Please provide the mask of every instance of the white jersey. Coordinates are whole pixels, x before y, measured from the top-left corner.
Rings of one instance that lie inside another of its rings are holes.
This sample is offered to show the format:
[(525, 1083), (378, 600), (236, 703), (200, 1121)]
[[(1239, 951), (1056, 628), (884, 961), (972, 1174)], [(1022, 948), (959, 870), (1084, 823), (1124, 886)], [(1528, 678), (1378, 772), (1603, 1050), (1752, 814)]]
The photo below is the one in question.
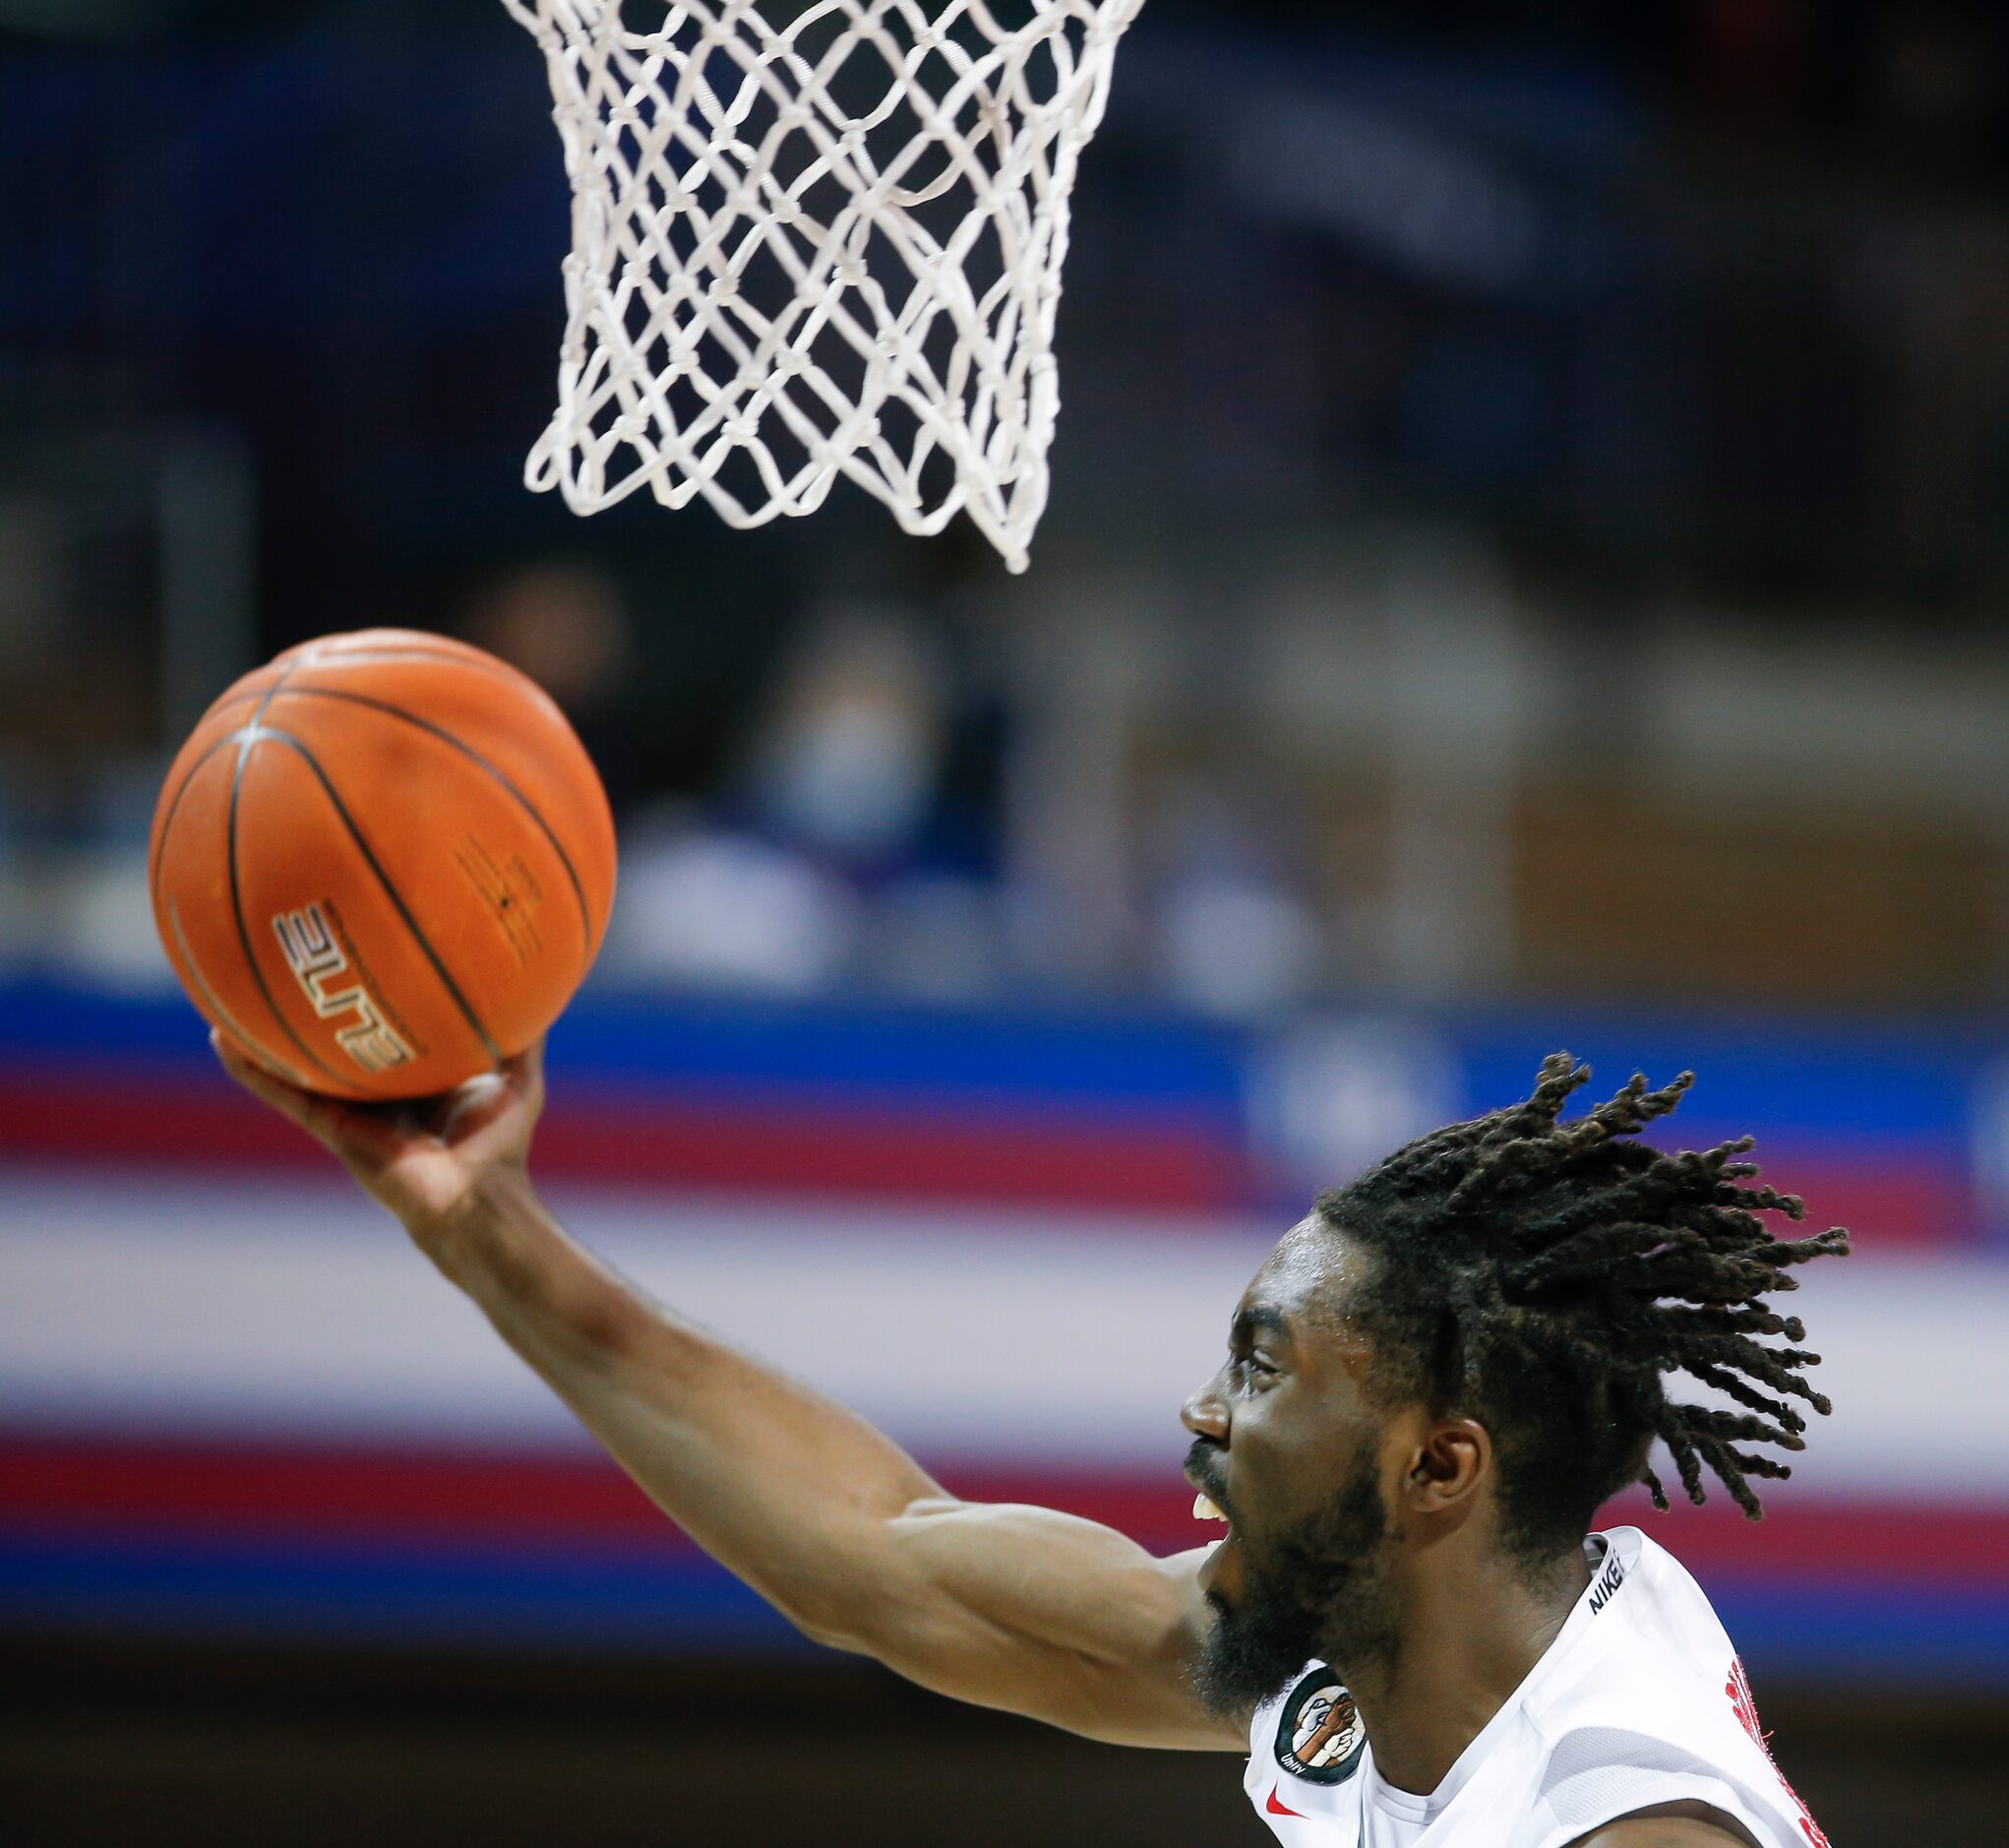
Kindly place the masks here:
[(1356, 1705), (1330, 1670), (1316, 1662), (1254, 1716), (1246, 1787), (1256, 1810), (1286, 1848), (1562, 1848), (1609, 1821), (1659, 1804), (1699, 1800), (1736, 1820), (1762, 1848), (1827, 1848), (1825, 1837), (1771, 1760), (1734, 1646), (1698, 1585), (1670, 1554), (1634, 1527), (1620, 1527), (1591, 1538), (1593, 1578), (1557, 1635), (1513, 1694), (1471, 1742), (1436, 1790), (1426, 1797), (1399, 1791), (1380, 1778)]

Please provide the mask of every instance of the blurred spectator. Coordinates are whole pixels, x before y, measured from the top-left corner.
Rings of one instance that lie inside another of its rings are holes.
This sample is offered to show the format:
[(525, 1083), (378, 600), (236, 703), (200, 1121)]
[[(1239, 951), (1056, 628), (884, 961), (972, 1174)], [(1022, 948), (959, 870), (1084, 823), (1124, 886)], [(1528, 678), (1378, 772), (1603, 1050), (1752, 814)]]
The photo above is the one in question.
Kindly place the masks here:
[(617, 817), (627, 812), (640, 791), (640, 715), (629, 672), (635, 653), (632, 616), (616, 583), (604, 571), (586, 564), (549, 562), (518, 568), (487, 584), (464, 607), (458, 628), (465, 639), (505, 659), (537, 681), (568, 715), (597, 765)]
[(120, 768), (154, 750), (155, 715), (152, 706), (152, 640), (110, 618), (104, 536), (90, 525), (90, 510), (77, 512), (53, 496), (0, 497), (0, 833), (52, 844), (116, 830), (117, 817), (104, 815), (105, 797), (119, 810)]
[(1222, 789), (1198, 777), (1176, 781), (1163, 802), (1156, 829), (1162, 866), (1157, 903), (1160, 976), (1168, 991), (1187, 1007), (1230, 1018), (1252, 1019), (1276, 1016), (1315, 991), (1324, 976), (1320, 922), (1309, 898), (1286, 874), (1273, 805), (1234, 801)]
[(989, 896), (971, 878), (943, 820), (954, 699), (944, 654), (913, 619), (892, 606), (843, 605), (818, 612), (779, 668), (770, 698), (755, 717), (709, 822), (682, 807), (658, 809), (629, 831), (622, 925), (612, 955), (621, 969), (698, 985), (806, 994), (853, 977), (878, 988), (950, 999), (987, 991), (996, 973)]
[(937, 796), (947, 727), (945, 668), (917, 623), (892, 608), (852, 606), (826, 611), (814, 620), (804, 641), (780, 671), (774, 697), (749, 742), (743, 791), (751, 818), (762, 832), (858, 876), (896, 870), (912, 855)]

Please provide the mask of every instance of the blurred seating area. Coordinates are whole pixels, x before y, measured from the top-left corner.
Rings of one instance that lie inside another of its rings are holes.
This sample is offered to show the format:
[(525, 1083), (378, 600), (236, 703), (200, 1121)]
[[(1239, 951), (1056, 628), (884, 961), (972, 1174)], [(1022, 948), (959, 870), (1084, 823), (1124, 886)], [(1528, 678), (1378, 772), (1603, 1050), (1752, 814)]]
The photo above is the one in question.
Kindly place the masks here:
[[(539, 676), (573, 715), (618, 801), (624, 847), (622, 892), (599, 981), (653, 991), (976, 1003), (1157, 1003), (1230, 1020), (1270, 1021), (1308, 1004), (1426, 1004), (1510, 997), (1956, 1012), (1992, 1005), (2009, 979), (2008, 646), (1986, 631), (1928, 621), (1780, 620), (1665, 591), (1595, 619), (1521, 580), (1502, 550), (1469, 528), (1436, 523), (1296, 529), (1228, 553), (1206, 542), (1075, 576), (1060, 561), (1033, 585), (963, 588), (952, 610), (898, 596), (809, 596), (749, 683), (678, 732), (695, 693), (639, 664), (664, 648), (614, 571), (573, 560), (533, 563), (489, 577), (440, 621)], [(146, 827), (167, 749), (147, 656), (103, 645), (56, 598), (18, 613), (1, 674), (12, 702), (0, 794), (0, 968), (163, 992), (172, 984), (143, 902)], [(17, 606), (37, 595), (26, 573), (8, 583)]]
[(547, 391), (566, 206), (535, 69), (506, 17), (360, 6), (42, 8), (13, 0), (0, 21), (0, 960), (125, 988), (168, 981), (138, 901), (148, 799), (167, 752), (210, 695), (270, 650), (319, 631), (394, 622), (464, 633), (544, 678), (594, 748), (624, 820), (624, 891), (602, 979), (656, 991), (979, 1002), (1141, 1000), (1249, 1021), (1309, 1004), (1575, 996), (1873, 1010), (1984, 1006), (2009, 976), (2007, 646), (1993, 611), (2009, 567), (2009, 230), (2003, 225), (2003, 48), (1986, 10), (1702, 0), (1597, 27), (1553, 9), (1443, 9), (1428, 30), (1371, 6), (1317, 20), (1280, 6), (1228, 30), (1204, 7), (1168, 5), (1133, 41), (1080, 196), (1062, 347), (1066, 407), (1037, 572), (1011, 582), (966, 538), (911, 546), (862, 503), (753, 540), (634, 505), (582, 527), (517, 480)]

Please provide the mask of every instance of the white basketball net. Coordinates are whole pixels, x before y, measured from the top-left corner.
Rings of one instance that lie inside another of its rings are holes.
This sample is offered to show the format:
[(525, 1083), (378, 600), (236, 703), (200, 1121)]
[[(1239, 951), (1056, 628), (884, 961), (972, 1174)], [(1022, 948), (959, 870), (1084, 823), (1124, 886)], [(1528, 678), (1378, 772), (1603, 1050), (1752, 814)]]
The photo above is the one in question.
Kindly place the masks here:
[(815, 511), (841, 473), (883, 501), (908, 532), (937, 533), (962, 509), (1018, 571), (1048, 493), (1047, 454), (1059, 404), (1053, 339), (1076, 161), (1104, 111), (1115, 44), (1143, 0), (762, 0), (777, 27), (745, 0), (642, 0), (653, 29), (630, 30), (620, 0), (504, 0), (544, 49), (574, 200), (574, 250), (564, 266), (568, 315), (556, 414), (525, 466), (528, 486), (559, 489), (576, 513), (597, 512), (644, 486), (673, 509), (700, 496), (736, 527)]

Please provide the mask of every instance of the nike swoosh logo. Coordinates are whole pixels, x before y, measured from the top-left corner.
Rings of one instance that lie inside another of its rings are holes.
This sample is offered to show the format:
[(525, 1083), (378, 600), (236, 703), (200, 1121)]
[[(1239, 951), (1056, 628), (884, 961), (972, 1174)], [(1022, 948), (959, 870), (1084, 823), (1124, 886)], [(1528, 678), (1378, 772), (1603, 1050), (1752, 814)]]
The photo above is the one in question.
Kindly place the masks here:
[(1280, 1802), (1277, 1793), (1277, 1788), (1274, 1784), (1264, 1806), (1267, 1813), (1282, 1816), (1302, 1817), (1303, 1813), (1296, 1812)]

